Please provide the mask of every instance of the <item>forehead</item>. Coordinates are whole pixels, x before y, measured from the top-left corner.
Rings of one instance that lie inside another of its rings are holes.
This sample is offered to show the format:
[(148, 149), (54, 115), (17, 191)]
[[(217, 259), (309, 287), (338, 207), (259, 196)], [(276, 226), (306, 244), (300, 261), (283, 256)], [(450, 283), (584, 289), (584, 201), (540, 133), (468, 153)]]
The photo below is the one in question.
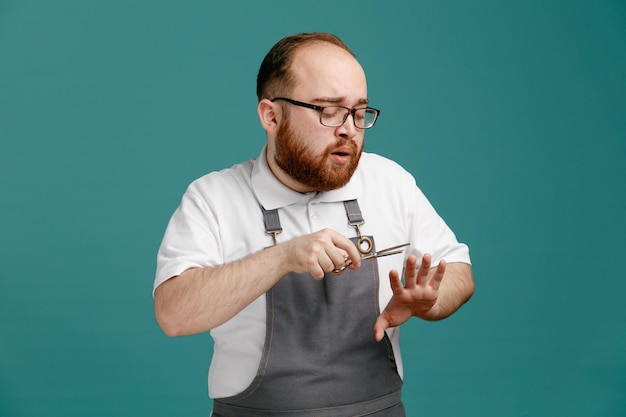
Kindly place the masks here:
[(332, 98), (347, 102), (363, 100), (367, 98), (367, 87), (365, 74), (359, 63), (350, 53), (335, 45), (327, 43), (317, 42), (302, 46), (295, 52), (291, 68), (296, 81), (293, 92), (293, 96), (301, 99)]

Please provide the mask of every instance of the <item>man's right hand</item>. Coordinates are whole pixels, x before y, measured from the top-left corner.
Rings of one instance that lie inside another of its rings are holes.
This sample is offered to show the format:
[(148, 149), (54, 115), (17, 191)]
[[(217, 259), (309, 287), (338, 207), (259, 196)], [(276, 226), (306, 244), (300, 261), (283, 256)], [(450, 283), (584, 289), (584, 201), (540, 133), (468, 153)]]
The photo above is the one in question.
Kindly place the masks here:
[(325, 273), (331, 272), (336, 269), (344, 266), (348, 260), (351, 262), (349, 269), (356, 269), (360, 267), (361, 257), (357, 248), (351, 240), (337, 232), (331, 229), (323, 229), (323, 230), (296, 238), (284, 243), (289, 261), (289, 270), (298, 273), (310, 273), (317, 280), (323, 279)]

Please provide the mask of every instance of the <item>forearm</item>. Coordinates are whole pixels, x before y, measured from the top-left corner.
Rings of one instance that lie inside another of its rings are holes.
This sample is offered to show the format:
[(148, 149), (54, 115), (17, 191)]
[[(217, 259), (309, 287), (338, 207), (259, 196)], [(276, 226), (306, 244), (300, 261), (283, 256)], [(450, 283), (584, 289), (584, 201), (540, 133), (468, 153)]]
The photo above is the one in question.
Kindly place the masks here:
[[(418, 316), (429, 321), (435, 321), (443, 319), (451, 315), (470, 299), (474, 291), (474, 284), (472, 270), (470, 265), (465, 263), (451, 263), (446, 265), (445, 274), (443, 279), (439, 288), (439, 296), (434, 306), (428, 311)], [(433, 272), (437, 268), (432, 268)]]
[(154, 295), (154, 308), (157, 321), (164, 332), (170, 336), (190, 335), (207, 331), (227, 321), (274, 285), (284, 275), (288, 272), (284, 258), (285, 247), (274, 246), (234, 262), (214, 267), (190, 269), (158, 286)]

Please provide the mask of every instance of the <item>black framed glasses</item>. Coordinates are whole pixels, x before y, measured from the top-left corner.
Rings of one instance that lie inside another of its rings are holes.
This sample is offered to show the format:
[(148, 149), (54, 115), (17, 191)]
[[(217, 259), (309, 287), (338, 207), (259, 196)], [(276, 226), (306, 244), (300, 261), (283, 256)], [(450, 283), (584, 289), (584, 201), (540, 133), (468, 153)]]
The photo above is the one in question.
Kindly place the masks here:
[(373, 127), (380, 113), (380, 110), (368, 107), (358, 108), (349, 108), (342, 106), (320, 106), (302, 102), (282, 97), (277, 97), (270, 100), (274, 102), (280, 99), (294, 105), (319, 111), (320, 115), (320, 123), (325, 126), (330, 127), (338, 127), (344, 124), (349, 114), (352, 115), (355, 127), (362, 129), (368, 129)]

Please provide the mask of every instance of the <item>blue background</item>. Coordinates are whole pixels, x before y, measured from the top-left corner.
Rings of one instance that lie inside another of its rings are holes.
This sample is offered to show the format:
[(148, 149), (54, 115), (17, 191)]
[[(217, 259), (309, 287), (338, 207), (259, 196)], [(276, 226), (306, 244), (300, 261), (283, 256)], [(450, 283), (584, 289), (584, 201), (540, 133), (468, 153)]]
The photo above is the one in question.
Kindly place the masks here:
[(158, 1), (0, 1), (0, 214), (3, 220), (0, 243), (0, 416), (208, 416), (211, 405), (205, 390), (212, 345), (208, 334), (171, 339), (162, 334), (153, 318), (151, 293), (156, 252), (167, 222), (188, 183), (203, 174), (257, 156), (265, 138), (256, 115), (255, 77), (264, 54), (282, 36), (303, 31), (332, 31), (352, 46), (368, 76), (370, 102), (383, 111), (377, 126), (367, 134), (366, 149), (395, 159), (415, 175), (421, 187), (461, 240), (470, 245), (477, 285), (475, 297), (452, 318), (435, 324), (412, 320), (404, 326), (405, 402), (409, 416), (626, 416), (626, 243), (626, 5), (625, 1), (368, 1), (264, 2)]

